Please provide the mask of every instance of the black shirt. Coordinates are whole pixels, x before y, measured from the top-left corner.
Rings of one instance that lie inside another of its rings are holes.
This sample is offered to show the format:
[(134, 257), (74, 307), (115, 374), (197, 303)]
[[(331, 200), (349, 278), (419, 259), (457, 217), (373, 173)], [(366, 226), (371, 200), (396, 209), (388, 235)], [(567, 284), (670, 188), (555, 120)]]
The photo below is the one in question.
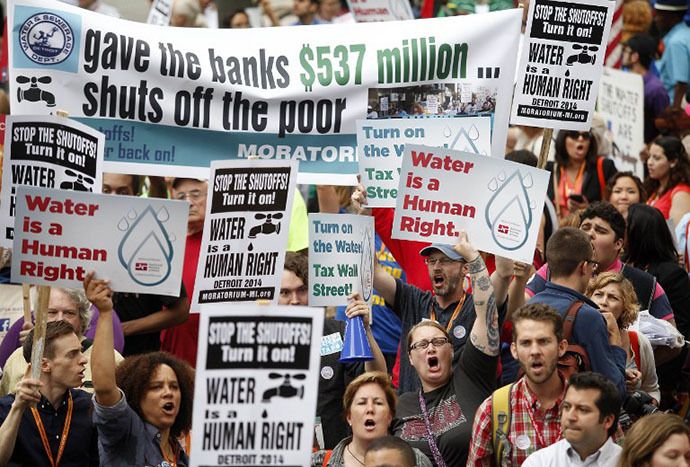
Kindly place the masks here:
[[(445, 386), (423, 394), (432, 431), (440, 452), (447, 466), (464, 466), (467, 462), (474, 418), (477, 409), (496, 387), (496, 375), (498, 364), (498, 356), (488, 356), (470, 344), (465, 345), (458, 365), (454, 371), (451, 379)], [(397, 408), (397, 417), (391, 425), (393, 434), (407, 441), (411, 446), (420, 450), (436, 465), (433, 455), (429, 446), (427, 431), (419, 401), (419, 392), (409, 392), (400, 396)]]
[[(73, 406), (71, 422), (62, 458), (59, 463), (60, 467), (81, 466), (99, 466), (96, 429), (92, 422), (92, 408), (91, 401), (92, 395), (79, 389), (70, 389), (73, 400)], [(50, 467), (51, 465), (43, 444), (38, 428), (30, 408), (24, 410), (19, 427), (17, 439), (11, 458), (11, 464), (32, 467)], [(44, 396), (38, 404), (37, 409), (45, 430), (48, 441), (51, 448), (53, 459), (56, 460), (68, 410), (68, 394), (66, 390), (60, 407), (55, 409)], [(14, 393), (0, 398), (0, 423), (4, 422), (8, 415), (15, 398)]]
[[(171, 308), (175, 306), (179, 300), (183, 300), (187, 301), (187, 294), (184, 285), (182, 283), (179, 297), (146, 294), (126, 293), (113, 293), (113, 306), (121, 322), (126, 322), (141, 318), (162, 310), (164, 308)], [(124, 349), (122, 353), (125, 357), (127, 356), (160, 350), (160, 331), (147, 333), (126, 336)]]
[(336, 346), (324, 346), (323, 341), (339, 340), (333, 334), (339, 334), (342, 343), (346, 323), (328, 318), (324, 320), (323, 338), (321, 350), (320, 370), (316, 416), (321, 418), (324, 437), (324, 447), (328, 450), (332, 449), (344, 438), (351, 434), (348, 425), (342, 417), (344, 392), (348, 384), (364, 371), (364, 363), (350, 364), (345, 364), (338, 361), (341, 356), (341, 350)]

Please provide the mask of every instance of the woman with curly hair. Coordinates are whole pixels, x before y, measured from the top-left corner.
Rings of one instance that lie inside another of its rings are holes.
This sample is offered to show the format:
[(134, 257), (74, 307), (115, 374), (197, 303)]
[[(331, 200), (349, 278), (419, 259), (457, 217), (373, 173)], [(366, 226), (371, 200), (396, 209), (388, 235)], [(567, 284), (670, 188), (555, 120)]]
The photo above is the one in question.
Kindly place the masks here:
[(646, 203), (661, 211), (665, 219), (673, 219), (674, 225), (678, 225), (683, 215), (690, 211), (690, 159), (680, 139), (672, 136), (664, 136), (656, 139), (650, 146), (647, 167), (649, 171), (649, 176), (645, 182), (645, 189), (649, 197)]
[(657, 413), (641, 417), (626, 434), (621, 453), (616, 467), (650, 467), (687, 466), (690, 462), (690, 430), (680, 417), (674, 414)]
[[(163, 352), (150, 353), (127, 358), (116, 370), (113, 354), (112, 319), (99, 319), (94, 340), (92, 355), (92, 365), (94, 392), (94, 422), (97, 427), (100, 464), (112, 467), (121, 467), (152, 465), (168, 465), (172, 467), (183, 467), (189, 465), (188, 457), (176, 439), (191, 429), (194, 380), (194, 370), (186, 363)], [(107, 280), (95, 280), (91, 271), (83, 282), (86, 295), (105, 318), (113, 313), (112, 293)]]
[(621, 346), (626, 352), (626, 388), (629, 393), (639, 388), (650, 395), (657, 403), (660, 399), (660, 394), (652, 346), (648, 339), (641, 333), (627, 330), (629, 326), (638, 318), (638, 300), (631, 282), (625, 278), (622, 274), (614, 272), (603, 272), (590, 281), (586, 293), (598, 306), (602, 314), (610, 313), (616, 321), (621, 336)]

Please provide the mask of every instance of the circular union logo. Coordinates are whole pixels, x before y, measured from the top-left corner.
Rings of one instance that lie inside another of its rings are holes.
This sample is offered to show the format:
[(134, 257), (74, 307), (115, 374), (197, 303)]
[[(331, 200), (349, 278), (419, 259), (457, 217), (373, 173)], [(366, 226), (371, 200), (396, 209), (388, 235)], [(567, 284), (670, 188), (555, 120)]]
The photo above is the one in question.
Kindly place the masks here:
[(74, 44), (74, 35), (72, 29), (64, 19), (55, 14), (44, 12), (32, 16), (24, 22), (20, 29), (20, 46), (27, 57), (35, 63), (51, 65), (60, 63), (66, 60), (72, 52)]

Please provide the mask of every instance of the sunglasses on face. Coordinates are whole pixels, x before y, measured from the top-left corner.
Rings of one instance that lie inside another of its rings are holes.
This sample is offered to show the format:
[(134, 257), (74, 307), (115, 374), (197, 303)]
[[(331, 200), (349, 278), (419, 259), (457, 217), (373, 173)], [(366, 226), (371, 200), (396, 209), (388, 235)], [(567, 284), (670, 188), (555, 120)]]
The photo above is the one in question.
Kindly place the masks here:
[(573, 139), (578, 139), (579, 137), (583, 137), (586, 141), (587, 140), (591, 139), (591, 134), (588, 132), (568, 131), (566, 133), (566, 137), (569, 137)]

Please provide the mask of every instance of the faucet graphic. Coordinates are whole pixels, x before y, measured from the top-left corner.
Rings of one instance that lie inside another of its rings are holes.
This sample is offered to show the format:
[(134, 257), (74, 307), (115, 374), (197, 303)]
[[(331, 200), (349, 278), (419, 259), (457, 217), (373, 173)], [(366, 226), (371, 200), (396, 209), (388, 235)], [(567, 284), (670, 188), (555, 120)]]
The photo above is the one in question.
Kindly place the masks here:
[(278, 396), (276, 397), (291, 398), (297, 396), (301, 399), (304, 394), (304, 385), (297, 387), (293, 387), (291, 383), (291, 378), (297, 380), (306, 380), (306, 374), (296, 374), (292, 376), (290, 374), (270, 373), (269, 376), (270, 379), (277, 379), (284, 378), (283, 382), (280, 386), (269, 389), (263, 392), (262, 402), (269, 402), (273, 397)]
[(77, 191), (81, 191), (92, 192), (92, 188), (86, 186), (86, 184), (92, 185), (95, 181), (89, 177), (79, 173), (75, 173), (75, 172), (69, 169), (65, 169), (65, 174), (69, 176), (76, 177), (76, 179), (72, 181), (65, 181), (60, 184), (60, 189), (65, 189)]
[(16, 81), (19, 84), (32, 83), (28, 89), (17, 88), (17, 95), (19, 103), (23, 99), (30, 102), (37, 102), (41, 101), (45, 102), (48, 107), (55, 107), (55, 98), (53, 94), (39, 88), (37, 83), (49, 84), (52, 80), (50, 76), (45, 76), (37, 78), (35, 77), (17, 76)]
[(253, 227), (249, 230), (249, 238), (256, 238), (258, 234), (264, 234), (266, 235), (276, 233), (274, 234), (279, 234), (280, 230), (280, 223), (275, 224), (271, 222), (274, 219), (282, 219), (283, 216), (282, 213), (270, 214), (263, 214), (259, 213), (255, 215), (255, 219), (260, 220), (266, 219), (264, 223), (257, 225)]

